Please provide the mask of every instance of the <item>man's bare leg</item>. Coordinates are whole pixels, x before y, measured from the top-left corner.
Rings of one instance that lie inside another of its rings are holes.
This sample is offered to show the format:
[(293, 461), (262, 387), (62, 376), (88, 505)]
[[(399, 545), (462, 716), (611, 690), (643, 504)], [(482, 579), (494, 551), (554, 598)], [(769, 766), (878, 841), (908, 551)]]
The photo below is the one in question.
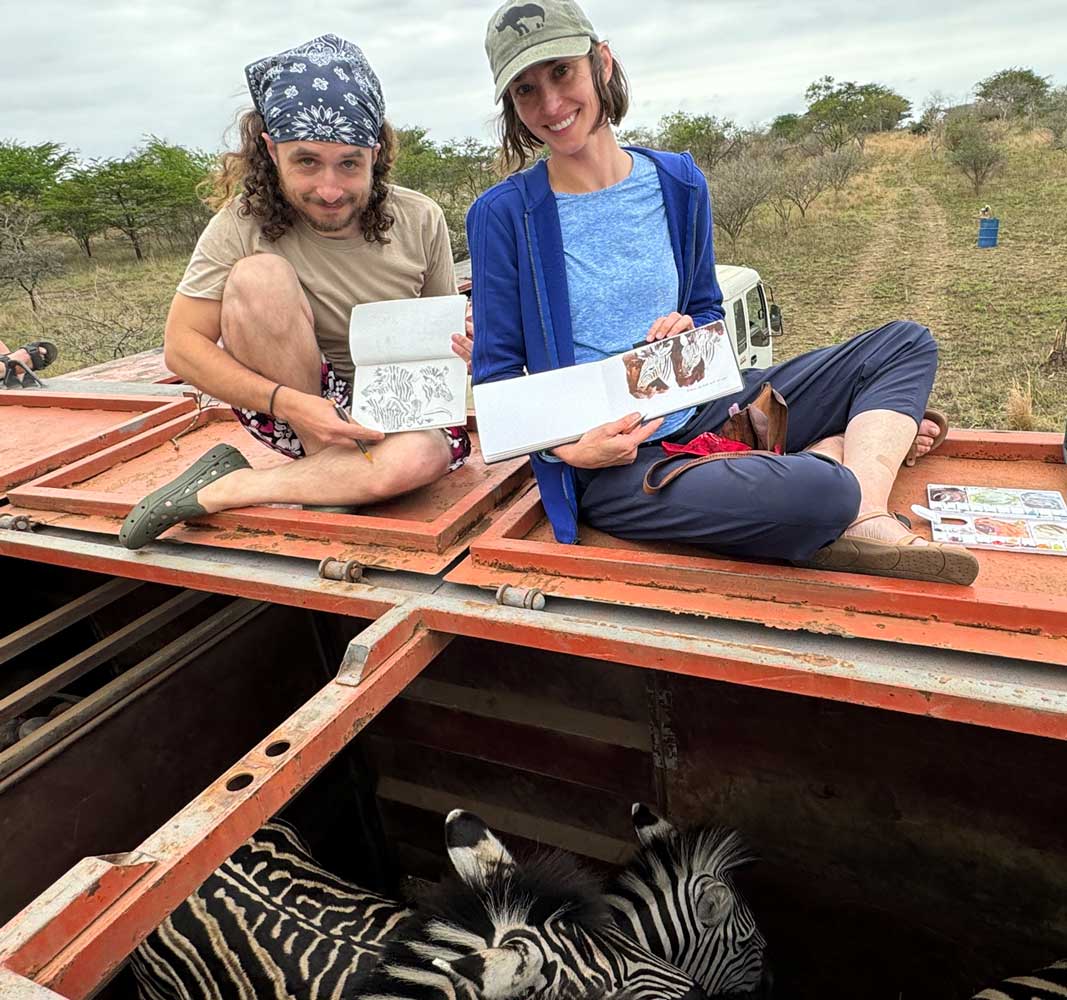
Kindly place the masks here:
[[(333, 505), (357, 505), (377, 502), (418, 488), (443, 476), (452, 458), (446, 438), (439, 430), (390, 435), (383, 441), (369, 445), (374, 461), (369, 463), (355, 445), (324, 447), (318, 441), (301, 439), (308, 456), (268, 470), (237, 470), (198, 491), (197, 502), (211, 513), (231, 508), (270, 502)], [(262, 254), (240, 260), (231, 272), (223, 297), (222, 324), (224, 348), (245, 366), (282, 385), (317, 397), (320, 393), (320, 354), (314, 335), (312, 310), (291, 266), (277, 255)]]

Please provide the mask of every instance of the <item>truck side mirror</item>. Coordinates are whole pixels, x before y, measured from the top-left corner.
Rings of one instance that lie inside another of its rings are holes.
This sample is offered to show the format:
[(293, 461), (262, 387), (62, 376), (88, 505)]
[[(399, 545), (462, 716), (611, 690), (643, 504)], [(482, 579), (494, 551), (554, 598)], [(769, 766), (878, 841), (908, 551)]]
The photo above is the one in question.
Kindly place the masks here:
[(775, 333), (780, 335), (784, 333), (782, 313), (780, 307), (776, 304), (772, 303), (769, 308), (769, 324), (771, 328)]

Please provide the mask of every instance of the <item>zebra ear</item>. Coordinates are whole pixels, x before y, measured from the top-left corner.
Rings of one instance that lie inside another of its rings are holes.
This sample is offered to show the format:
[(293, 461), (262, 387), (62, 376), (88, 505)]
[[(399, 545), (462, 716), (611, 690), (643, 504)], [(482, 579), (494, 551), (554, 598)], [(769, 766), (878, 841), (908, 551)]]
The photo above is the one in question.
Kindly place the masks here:
[(696, 917), (704, 927), (712, 927), (722, 923), (732, 908), (734, 901), (733, 893), (728, 886), (720, 882), (708, 884), (696, 901)]
[(476, 952), (454, 960), (433, 959), (434, 964), (455, 978), (470, 983), (478, 996), (490, 1000), (498, 1000), (521, 995), (537, 985), (541, 978), (542, 956), (538, 950), (526, 946), (522, 941), (509, 945)]
[(476, 889), (484, 887), (490, 876), (502, 869), (516, 867), (514, 859), (505, 847), (480, 818), (471, 813), (457, 809), (450, 813), (445, 821), (446, 844), (450, 859), (458, 875), (469, 886)]
[(632, 820), (638, 840), (642, 846), (647, 847), (657, 840), (665, 839), (675, 832), (675, 828), (668, 822), (659, 816), (643, 803), (637, 802), (632, 805)]

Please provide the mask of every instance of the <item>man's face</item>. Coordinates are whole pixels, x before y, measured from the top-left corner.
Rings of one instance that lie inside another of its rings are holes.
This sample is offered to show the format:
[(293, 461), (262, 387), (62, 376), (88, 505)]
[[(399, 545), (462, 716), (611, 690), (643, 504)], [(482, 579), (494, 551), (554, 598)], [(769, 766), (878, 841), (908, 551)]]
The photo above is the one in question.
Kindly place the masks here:
[(348, 237), (359, 233), (359, 216), (368, 202), (372, 186), (372, 169), (380, 147), (345, 146), (338, 143), (304, 140), (275, 143), (264, 133), (269, 153), (277, 166), (282, 193), (294, 209), (313, 229), (327, 236)]

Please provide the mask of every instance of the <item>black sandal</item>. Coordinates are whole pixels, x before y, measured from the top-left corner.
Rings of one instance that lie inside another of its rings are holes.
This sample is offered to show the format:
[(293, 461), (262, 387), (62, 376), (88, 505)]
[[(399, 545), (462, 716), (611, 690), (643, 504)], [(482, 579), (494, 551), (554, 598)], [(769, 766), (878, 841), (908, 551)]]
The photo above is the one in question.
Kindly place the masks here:
[(2, 386), (7, 389), (32, 388), (42, 388), (43, 384), (34, 372), (48, 368), (58, 358), (58, 348), (54, 343), (46, 341), (37, 341), (24, 345), (18, 349), (26, 352), (30, 360), (29, 366), (7, 354), (0, 355), (0, 362), (6, 366)]

